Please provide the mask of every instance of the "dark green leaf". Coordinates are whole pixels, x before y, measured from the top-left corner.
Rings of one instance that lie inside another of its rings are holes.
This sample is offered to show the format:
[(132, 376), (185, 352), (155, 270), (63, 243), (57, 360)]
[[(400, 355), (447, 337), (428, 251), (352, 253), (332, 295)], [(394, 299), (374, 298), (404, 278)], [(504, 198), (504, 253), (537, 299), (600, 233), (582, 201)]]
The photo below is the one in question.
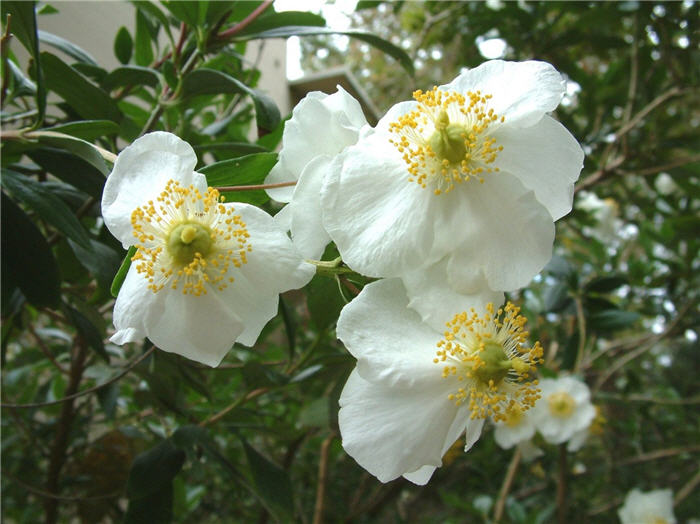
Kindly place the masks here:
[(7, 14), (11, 14), (11, 31), (22, 43), (29, 52), (32, 59), (30, 66), (32, 70), (36, 88), (37, 115), (35, 123), (36, 128), (43, 122), (46, 106), (46, 92), (39, 48), (35, 8), (35, 2), (21, 1), (5, 1), (0, 3), (3, 24), (7, 18)]
[(120, 254), (101, 242), (91, 240), (91, 249), (87, 250), (80, 246), (71, 242), (70, 244), (77, 257), (96, 279), (100, 288), (108, 295), (113, 281), (113, 276), (117, 273), (121, 262), (121, 258)]
[(268, 130), (273, 130), (279, 124), (280, 118), (279, 110), (273, 100), (267, 95), (246, 85), (233, 77), (222, 72), (210, 69), (202, 68), (189, 73), (183, 80), (183, 95), (186, 97), (207, 94), (218, 94), (222, 93), (233, 94), (246, 94), (252, 97), (256, 111), (256, 119), (258, 127)]
[(210, 152), (225, 152), (233, 156), (243, 155), (252, 153), (269, 152), (269, 149), (259, 145), (246, 142), (220, 142), (216, 143), (207, 143), (193, 146), (194, 150), (199, 154)]
[(113, 70), (105, 77), (101, 83), (104, 90), (111, 91), (118, 87), (130, 85), (138, 86), (145, 85), (153, 87), (159, 84), (160, 80), (159, 74), (155, 70), (146, 67), (132, 66), (125, 66)]
[(288, 381), (288, 376), (275, 371), (273, 368), (260, 364), (259, 362), (252, 361), (245, 364), (242, 369), (243, 378), (247, 386), (250, 390), (265, 387), (273, 387), (283, 385)]
[(13, 83), (12, 94), (15, 96), (36, 95), (36, 84), (26, 77), (18, 66), (12, 61), (8, 59), (7, 64), (10, 70)]
[(110, 172), (101, 154), (97, 151), (93, 145), (86, 141), (78, 138), (46, 135), (39, 136), (39, 143), (48, 146), (65, 150), (73, 154), (88, 163), (104, 175), (106, 175)]
[[(234, 185), (254, 185), (261, 184), (276, 162), (277, 153), (259, 153), (207, 165), (199, 171), (207, 177), (208, 185), (214, 187)], [(261, 205), (270, 199), (263, 190), (249, 191), (222, 192), (229, 201), (247, 202), (256, 205)]]
[(330, 327), (337, 319), (341, 309), (345, 306), (345, 302), (339, 291), (337, 283), (334, 279), (322, 276), (314, 276), (307, 287), (307, 305), (313, 324), (320, 330)]
[(264, 38), (287, 38), (293, 36), (311, 36), (336, 34), (343, 35), (363, 41), (375, 47), (398, 61), (401, 66), (410, 74), (414, 75), (414, 68), (412, 60), (402, 49), (387, 41), (373, 34), (359, 31), (337, 31), (327, 28), (315, 28), (300, 26), (287, 26), (260, 32), (254, 35), (250, 35), (246, 38), (266, 39)]
[(326, 25), (326, 21), (322, 16), (307, 12), (295, 11), (275, 12), (270, 10), (257, 18), (248, 26), (236, 35), (236, 37), (258, 33), (265, 31), (282, 27), (295, 26), (304, 26), (323, 27)]
[(1, 208), (2, 224), (0, 231), (2, 238), (2, 272), (3, 280), (9, 280), (8, 284), (14, 284), (20, 289), (29, 302), (37, 306), (57, 307), (60, 301), (60, 284), (58, 267), (50, 247), (44, 237), (31, 220), (13, 201), (2, 192), (2, 204)]
[(141, 10), (137, 10), (136, 15), (136, 26), (134, 42), (134, 59), (136, 64), (140, 66), (149, 66), (153, 61), (154, 56), (151, 44), (151, 38), (147, 19)]
[(195, 27), (201, 26), (203, 21), (205, 20), (209, 2), (207, 1), (181, 1), (162, 1), (163, 5), (179, 20), (190, 26)]
[(133, 50), (133, 40), (127, 28), (123, 26), (117, 32), (113, 46), (115, 55), (121, 64), (128, 64), (132, 56)]
[(28, 156), (35, 162), (47, 171), (69, 184), (95, 198), (100, 201), (105, 180), (104, 175), (92, 165), (81, 158), (63, 150), (52, 148), (42, 148), (27, 152)]
[(588, 319), (589, 327), (594, 330), (599, 331), (614, 331), (631, 327), (640, 317), (639, 313), (635, 312), (619, 310), (609, 310), (593, 314)]
[(110, 287), (110, 292), (112, 296), (116, 298), (129, 270), (131, 264), (131, 260), (135, 254), (137, 249), (135, 246), (131, 246), (128, 251), (121, 264), (114, 278)]
[(628, 283), (627, 278), (619, 275), (609, 276), (599, 277), (592, 280), (585, 285), (586, 292), (608, 293)]
[(104, 119), (118, 122), (122, 117), (115, 101), (111, 99), (107, 93), (87, 80), (81, 73), (64, 63), (58, 57), (43, 51), (41, 58), (48, 87), (69, 104), (82, 118), (90, 120), (99, 120)]
[(38, 39), (43, 43), (51, 46), (59, 50), (79, 62), (86, 63), (94, 66), (98, 65), (93, 57), (83, 49), (69, 41), (59, 36), (40, 30), (38, 30)]
[(79, 121), (66, 124), (62, 124), (44, 129), (47, 131), (57, 132), (69, 135), (89, 142), (104, 136), (115, 135), (119, 133), (119, 126), (114, 122), (107, 120), (90, 120), (88, 121)]
[(182, 467), (185, 459), (185, 453), (176, 447), (170, 439), (166, 439), (147, 451), (136, 457), (132, 465), (126, 489), (127, 495), (130, 499), (137, 499), (146, 498), (160, 489), (170, 484)]
[(568, 295), (568, 288), (566, 284), (562, 282), (557, 282), (553, 285), (549, 286), (544, 290), (543, 295), (545, 311), (550, 312), (556, 312), (561, 310), (570, 302), (570, 298)]
[(256, 494), (262, 503), (274, 518), (280, 522), (294, 522), (294, 507), (292, 486), (286, 471), (270, 461), (251, 446), (243, 439), (243, 444), (252, 476)]
[(2, 169), (2, 185), (8, 189), (16, 199), (32, 209), (48, 223), (85, 248), (90, 250), (90, 237), (68, 206), (40, 183), (28, 177), (7, 169)]
[(109, 357), (105, 349), (103, 342), (103, 334), (93, 323), (88, 317), (78, 310), (66, 304), (63, 308), (64, 312), (71, 323), (77, 330), (87, 344), (103, 359), (109, 363)]

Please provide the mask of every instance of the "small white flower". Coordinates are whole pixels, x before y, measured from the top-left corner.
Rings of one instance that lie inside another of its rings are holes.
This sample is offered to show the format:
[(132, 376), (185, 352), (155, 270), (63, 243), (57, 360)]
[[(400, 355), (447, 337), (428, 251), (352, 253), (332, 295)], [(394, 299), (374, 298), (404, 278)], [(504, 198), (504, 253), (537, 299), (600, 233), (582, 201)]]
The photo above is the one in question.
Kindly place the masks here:
[(673, 513), (673, 503), (672, 490), (668, 489), (655, 490), (647, 492), (642, 492), (637, 489), (633, 489), (627, 494), (623, 506), (618, 509), (618, 515), (622, 524), (676, 524), (676, 519)]
[[(357, 144), (347, 147), (334, 161), (324, 181), (321, 197), (324, 224), (346, 263), (360, 273), (377, 277), (402, 277), (440, 263), (441, 270), (433, 269), (455, 294), (474, 293), (484, 279), (492, 290), (511, 290), (524, 286), (550, 259), (554, 232), (553, 222), (571, 210), (574, 183), (582, 169), (583, 151), (565, 127), (545, 113), (556, 109), (565, 91), (565, 80), (550, 64), (532, 61), (519, 63), (491, 61), (459, 75), (452, 83), (414, 94), (415, 100), (393, 106), (374, 129), (363, 130)], [(405, 281), (410, 297), (418, 296), (409, 281)]]
[(408, 300), (399, 278), (371, 282), (340, 314), (337, 329), (338, 336), (358, 361), (340, 396), (339, 426), (345, 450), (363, 467), (384, 483), (402, 475), (416, 484), (425, 484), (442, 461), (442, 456), (465, 431), (465, 450), (469, 450), (479, 437), (486, 417), (500, 420), (507, 409), (529, 409), (539, 396), (531, 374), (541, 361), (542, 349), (538, 342), (531, 348), (524, 346), (528, 334), (524, 329), (525, 319), (518, 314), (519, 309), (511, 304), (497, 310), (490, 304), (455, 315), (441, 332), (422, 322), (417, 313), (407, 307)]
[(213, 366), (218, 365), (235, 341), (252, 346), (263, 327), (277, 312), (279, 292), (304, 286), (314, 274), (313, 266), (304, 262), (285, 233), (279, 229), (269, 215), (254, 206), (222, 202), (216, 189), (207, 187), (205, 175), (194, 172), (197, 158), (190, 145), (170, 133), (154, 132), (139, 138), (120, 153), (104, 188), (102, 203), (103, 216), (108, 229), (127, 248), (133, 245), (138, 248), (116, 301), (113, 317), (116, 332), (110, 340), (118, 344), (149, 338), (159, 348)]
[(610, 242), (620, 237), (623, 222), (618, 218), (619, 214), (619, 207), (617, 202), (611, 198), (600, 199), (595, 193), (589, 192), (581, 192), (576, 202), (576, 208), (581, 209), (589, 213), (594, 218), (597, 223), (595, 228), (585, 227), (584, 232), (599, 238), (601, 240)]
[(529, 411), (523, 411), (519, 406), (514, 406), (510, 409), (506, 409), (505, 414), (505, 419), (495, 423), (494, 438), (497, 444), (504, 449), (508, 449), (523, 442), (528, 442), (535, 435), (535, 427)]
[(319, 259), (330, 239), (321, 222), (320, 193), (322, 182), (331, 160), (346, 147), (357, 142), (360, 129), (367, 124), (359, 102), (338, 85), (336, 94), (328, 95), (317, 91), (307, 94), (294, 108), (291, 119), (285, 124), (279, 160), (265, 180), (265, 184), (272, 184), (297, 181), (296, 186), (267, 189), (267, 193), (276, 201), (290, 203), (274, 217), (282, 227), (291, 231), (293, 241), (305, 257)]
[(540, 381), (541, 399), (536, 405), (531, 414), (535, 425), (546, 441), (552, 444), (560, 444), (566, 442), (579, 432), (588, 429), (596, 414), (595, 408), (590, 401), (590, 391), (585, 383), (573, 377), (566, 376), (556, 379), (544, 379)]

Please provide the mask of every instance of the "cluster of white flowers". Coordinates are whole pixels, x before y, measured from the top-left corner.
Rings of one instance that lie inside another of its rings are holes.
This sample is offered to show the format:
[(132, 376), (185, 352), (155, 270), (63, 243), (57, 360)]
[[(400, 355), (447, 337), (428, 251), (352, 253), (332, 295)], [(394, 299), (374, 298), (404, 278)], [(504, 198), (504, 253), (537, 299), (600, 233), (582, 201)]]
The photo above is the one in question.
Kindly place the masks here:
[(502, 423), (544, 404), (551, 417), (538, 426), (545, 437), (561, 443), (589, 425), (593, 412), (586, 393), (572, 383), (550, 391), (548, 382), (536, 379), (537, 365), (544, 361), (540, 343), (531, 344), (519, 307), (504, 302), (504, 293), (525, 286), (550, 260), (556, 221), (572, 209), (573, 185), (582, 169), (583, 153), (575, 138), (548, 113), (555, 109), (565, 93), (565, 80), (549, 63), (491, 61), (461, 74), (449, 84), (414, 93), (414, 100), (395, 104), (374, 128), (367, 124), (358, 102), (342, 89), (331, 95), (312, 93), (299, 103), (285, 127), (279, 161), (266, 180), (267, 185), (296, 182), (294, 187), (271, 187), (267, 192), (276, 200), (287, 204), (274, 219), (255, 207), (220, 202), (219, 196), (194, 169), (196, 157), (189, 146), (172, 135), (156, 132), (138, 140), (120, 154), (104, 191), (103, 210), (108, 229), (127, 246), (139, 248), (114, 309), (115, 343), (148, 337), (159, 347), (216, 366), (235, 340), (252, 346), (265, 323), (275, 314), (278, 292), (306, 285), (314, 270), (304, 259), (318, 259), (332, 240), (346, 265), (360, 274), (381, 279), (370, 284), (341, 312), (336, 333), (358, 362), (340, 397), (339, 424), (345, 450), (382, 482), (403, 476), (420, 485), (427, 482), (448, 448), (465, 432), (466, 450), (478, 439), (486, 418)]

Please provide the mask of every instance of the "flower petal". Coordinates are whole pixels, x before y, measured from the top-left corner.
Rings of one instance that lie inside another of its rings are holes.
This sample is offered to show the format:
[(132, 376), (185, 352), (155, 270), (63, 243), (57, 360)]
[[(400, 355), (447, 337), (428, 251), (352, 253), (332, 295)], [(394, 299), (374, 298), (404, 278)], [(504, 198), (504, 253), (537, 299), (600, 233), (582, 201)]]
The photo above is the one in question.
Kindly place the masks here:
[(304, 169), (294, 190), (293, 198), (289, 205), (292, 214), (291, 225), (291, 231), (293, 243), (305, 258), (319, 260), (326, 246), (331, 240), (322, 223), (322, 213), (320, 199), (320, 193), (324, 177), (333, 158), (327, 155), (321, 155), (310, 161)]
[(500, 127), (494, 135), (497, 144), (503, 146), (494, 165), (516, 176), (525, 187), (534, 191), (538, 201), (544, 205), (555, 221), (571, 211), (573, 198), (573, 185), (578, 178), (583, 166), (584, 153), (576, 140), (562, 124), (548, 116), (544, 116), (537, 124), (525, 130), (506, 125)]
[(390, 386), (399, 384), (406, 387), (444, 382), (442, 378), (442, 367), (433, 363), (441, 334), (422, 323), (417, 313), (407, 307), (407, 298), (400, 279), (387, 279), (371, 283), (364, 288), (360, 294), (341, 311), (336, 332), (350, 353), (358, 359), (358, 373), (366, 380)]
[(252, 346), (266, 323), (277, 313), (278, 303), (278, 296), (281, 292), (302, 287), (309, 282), (315, 272), (314, 266), (305, 262), (284, 231), (279, 228), (272, 217), (255, 206), (241, 203), (227, 203), (226, 206), (233, 206), (236, 213), (241, 216), (250, 235), (249, 244), (252, 249), (247, 255), (247, 263), (238, 268), (230, 268), (229, 272), (234, 278), (234, 282), (222, 291), (227, 307), (234, 312), (243, 322), (245, 326), (237, 341), (245, 345)]
[(449, 386), (439, 382), (431, 388), (395, 388), (368, 382), (361, 377), (358, 371), (353, 370), (344, 388), (339, 401), (340, 407), (338, 418), (344, 449), (364, 468), (383, 482), (387, 482), (407, 473), (412, 473), (426, 466), (441, 466), (444, 446), (459, 410), (447, 397)]
[(466, 238), (450, 256), (447, 266), (448, 282), (453, 289), (466, 293), (474, 291), (474, 275), (483, 274), (490, 289), (506, 291), (523, 287), (544, 267), (551, 257), (554, 229), (552, 219), (545, 207), (536, 201), (534, 194), (526, 189), (515, 177), (503, 172), (486, 177), (483, 184), (467, 182), (468, 190), (461, 193), (461, 210), (458, 214), (463, 217), (463, 233)]
[(150, 307), (157, 306), (156, 294), (147, 288), (147, 283), (142, 275), (137, 272), (134, 264), (132, 264), (120, 289), (113, 311), (113, 322), (117, 332), (109, 340), (119, 345), (129, 342), (139, 341), (147, 336), (147, 330), (144, 323), (145, 313)]
[(439, 259), (443, 254), (433, 248), (434, 208), (438, 203), (433, 193), (408, 180), (409, 176), (399, 153), (383, 133), (368, 133), (354, 146), (349, 147), (335, 159), (327, 173), (321, 195), (324, 225), (330, 236), (335, 242), (345, 262), (353, 269), (367, 276), (382, 277), (398, 276), (409, 268), (418, 268)]
[(204, 176), (193, 171), (198, 158), (191, 146), (173, 134), (158, 131), (140, 137), (122, 151), (118, 156), (113, 169), (106, 182), (102, 198), (102, 211), (106, 226), (114, 236), (122, 242), (123, 247), (127, 248), (135, 242), (132, 235), (131, 214), (136, 208), (144, 205), (150, 200), (154, 200), (164, 189), (169, 180), (175, 180), (185, 187), (194, 184), (201, 189), (206, 189), (206, 180)]
[(447, 269), (448, 256), (442, 260), (423, 269), (407, 272), (402, 278), (409, 300), (408, 307), (418, 312), (421, 316), (423, 321), (439, 332), (444, 330), (445, 323), (453, 318), (455, 314), (474, 308), (479, 311), (484, 310), (486, 304), (490, 302), (496, 305), (500, 305), (504, 299), (503, 293), (489, 289), (485, 279), (479, 273), (474, 283), (464, 283), (458, 287), (462, 289), (474, 289), (473, 293), (461, 293), (451, 287), (448, 282)]
[[(329, 95), (319, 92), (312, 92), (305, 96), (294, 108), (291, 119), (286, 123), (283, 135), (283, 145), (278, 162), (265, 179), (266, 184), (286, 182), (298, 180), (306, 165), (318, 155), (327, 155), (334, 156), (347, 146), (353, 144), (357, 141), (359, 129), (367, 123), (359, 103), (341, 87), (337, 86), (337, 92)], [(293, 197), (294, 187), (285, 187), (266, 190), (270, 197), (281, 202), (290, 202)]]
[(561, 101), (565, 92), (566, 82), (560, 73), (550, 64), (538, 61), (510, 62), (499, 60), (491, 60), (461, 74), (449, 84), (440, 87), (445, 90), (455, 90), (462, 93), (480, 91), (485, 95), (493, 95), (488, 105), (500, 116), (505, 116), (506, 124), (521, 127), (533, 126), (545, 113), (553, 111)]

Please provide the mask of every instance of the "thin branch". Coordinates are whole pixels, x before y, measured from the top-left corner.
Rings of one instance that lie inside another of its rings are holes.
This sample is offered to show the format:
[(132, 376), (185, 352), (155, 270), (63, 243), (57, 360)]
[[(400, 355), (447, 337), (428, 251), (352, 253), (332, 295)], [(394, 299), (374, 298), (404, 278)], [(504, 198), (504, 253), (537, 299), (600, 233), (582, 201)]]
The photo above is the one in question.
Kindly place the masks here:
[(674, 498), (674, 506), (676, 506), (690, 494), (700, 483), (700, 469), (698, 469), (694, 476), (679, 490)]
[(665, 164), (642, 169), (641, 170), (627, 171), (619, 170), (621, 175), (630, 175), (645, 176), (652, 175), (678, 167), (680, 167), (692, 163), (700, 161), (700, 154), (696, 154), (688, 157), (678, 159), (672, 162)]
[(685, 453), (692, 453), (700, 451), (700, 445), (691, 445), (691, 446), (672, 448), (663, 449), (641, 454), (631, 458), (624, 459), (614, 464), (615, 467), (656, 460), (673, 456)]
[(502, 517), (507, 496), (510, 491), (521, 457), (521, 452), (519, 447), (516, 447), (515, 451), (512, 457), (502, 484), (497, 501), (494, 508), (494, 523), (499, 523)]
[(122, 491), (104, 495), (80, 497), (70, 496), (62, 496), (54, 494), (30, 485), (24, 482), (10, 473), (3, 472), (3, 475), (10, 479), (12, 482), (16, 483), (23, 488), (32, 493), (42, 497), (64, 501), (93, 501), (119, 497), (123, 495)]
[(254, 390), (253, 390), (242, 396), (237, 399), (231, 404), (217, 413), (199, 423), (199, 427), (204, 427), (218, 421), (231, 411), (245, 402), (263, 394), (269, 391), (270, 388), (259, 388)]
[(566, 494), (567, 488), (566, 484), (567, 480), (567, 453), (566, 444), (560, 444), (559, 447), (558, 473), (556, 491), (556, 497), (557, 519), (558, 524), (566, 524)]
[(40, 349), (51, 363), (63, 374), (69, 374), (70, 372), (58, 363), (50, 349), (49, 349), (31, 324), (28, 327), (28, 331), (32, 334), (36, 341), (36, 342)]
[(27, 409), (43, 407), (60, 404), (89, 394), (99, 390), (119, 380), (127, 374), (141, 362), (147, 358), (155, 350), (155, 346), (151, 346), (146, 352), (131, 363), (120, 373), (111, 379), (103, 383), (76, 393), (54, 401), (34, 403), (24, 404), (4, 403), (0, 404), (0, 408), (17, 409)]
[(685, 405), (700, 404), (700, 397), (686, 398), (660, 398), (650, 397), (646, 395), (618, 395), (600, 392), (594, 396), (594, 400), (607, 401), (634, 402), (655, 403), (659, 404), (676, 405)]
[(616, 141), (631, 130), (635, 128), (648, 114), (669, 99), (684, 93), (682, 89), (676, 86), (663, 93), (654, 99), (641, 110), (615, 133), (614, 141)]
[(297, 182), (295, 181), (291, 181), (289, 182), (285, 182), (270, 184), (249, 185), (233, 186), (226, 186), (216, 187), (217, 190), (221, 192), (249, 191), (256, 190), (260, 190), (295, 186)]
[(330, 446), (337, 435), (333, 432), (321, 443), (316, 496), (314, 511), (313, 524), (322, 524), (323, 518), (325, 496), (328, 474), (328, 462)]
[(586, 323), (582, 300), (580, 296), (576, 296), (575, 301), (579, 336), (578, 345), (574, 368), (574, 372), (579, 371), (584, 358), (584, 354), (586, 346)]
[(260, 15), (273, 4), (273, 0), (266, 0), (246, 17), (243, 20), (227, 30), (217, 35), (215, 39), (224, 40), (231, 38), (244, 29), (260, 16)]

